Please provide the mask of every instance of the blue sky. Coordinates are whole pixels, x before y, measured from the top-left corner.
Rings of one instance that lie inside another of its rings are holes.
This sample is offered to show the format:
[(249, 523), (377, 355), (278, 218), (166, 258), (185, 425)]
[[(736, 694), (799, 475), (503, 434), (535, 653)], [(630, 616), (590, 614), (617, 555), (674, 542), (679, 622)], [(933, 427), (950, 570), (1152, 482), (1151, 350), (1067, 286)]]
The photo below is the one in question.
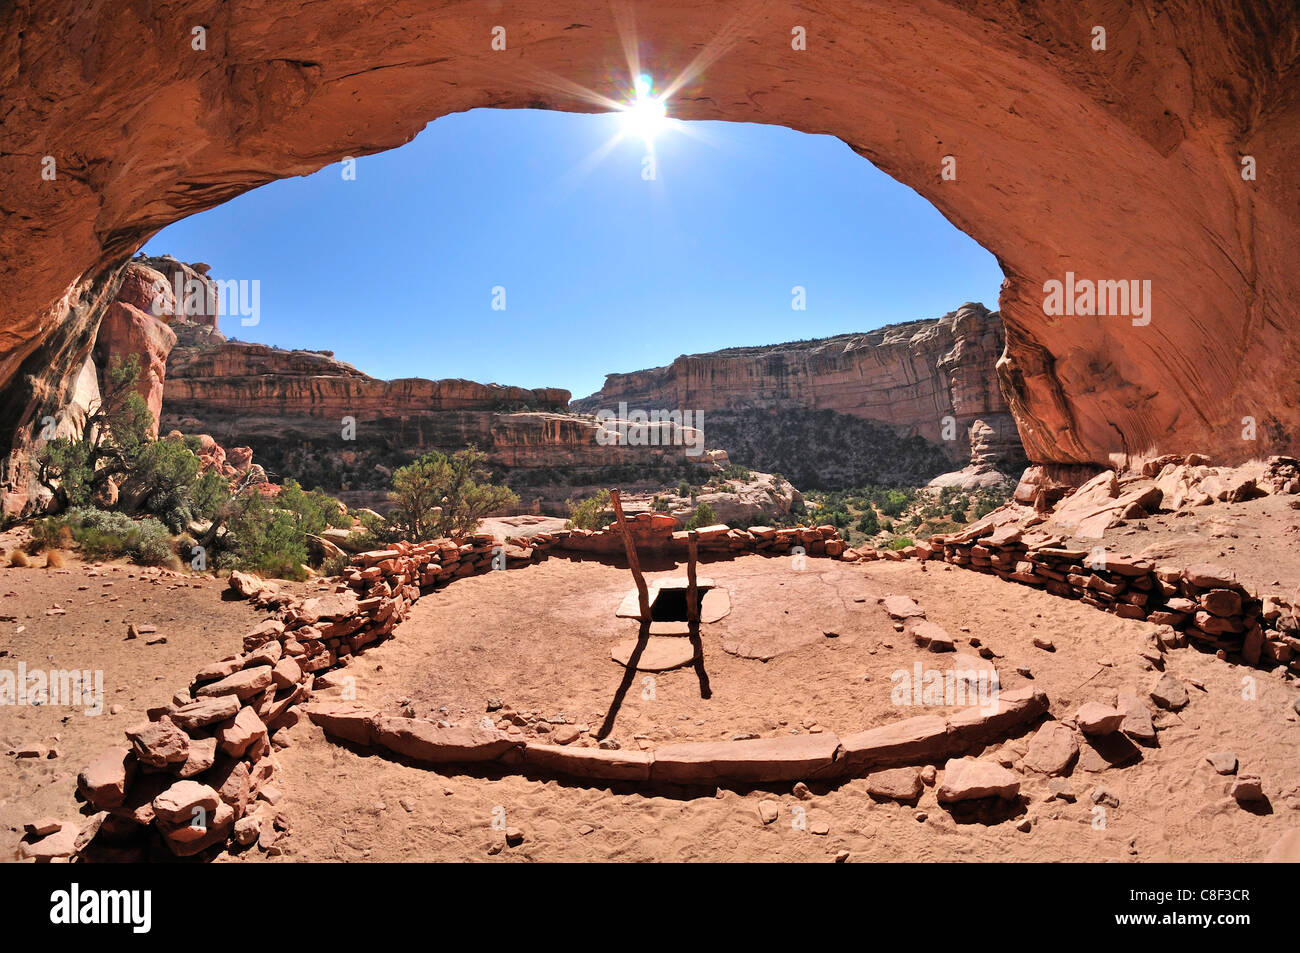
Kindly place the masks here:
[[(605, 374), (667, 364), (679, 354), (832, 335), (942, 314), (971, 299), (995, 309), (1002, 275), (993, 257), (946, 221), (930, 204), (831, 137), (805, 135), (782, 127), (717, 122), (671, 123), (654, 138), (655, 179), (643, 180), (644, 140), (625, 134), (619, 117), (526, 110), (475, 110), (438, 119), (405, 147), (358, 159), (350, 182), (334, 164), (310, 176), (278, 181), (166, 228), (147, 244), (146, 252), (210, 263), (214, 278), (261, 280), (260, 322), (250, 328), (223, 317), (227, 336), (289, 348), (327, 349), (375, 377), (456, 377), (533, 387), (558, 385), (582, 397), (600, 388)], [(806, 311), (791, 310), (792, 287), (806, 288)], [(505, 288), (505, 311), (492, 310), (493, 288)]]

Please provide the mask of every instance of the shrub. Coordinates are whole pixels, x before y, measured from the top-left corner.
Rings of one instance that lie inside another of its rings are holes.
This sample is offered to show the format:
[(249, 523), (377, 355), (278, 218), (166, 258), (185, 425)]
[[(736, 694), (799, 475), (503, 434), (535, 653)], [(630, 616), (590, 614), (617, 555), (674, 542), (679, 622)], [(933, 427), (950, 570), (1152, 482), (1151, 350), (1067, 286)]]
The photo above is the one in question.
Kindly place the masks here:
[(50, 517), (45, 519), (34, 521), (30, 527), (31, 539), (28, 545), (29, 553), (33, 555), (43, 551), (70, 548), (73, 544), (73, 537), (69, 527), (68, 520), (62, 517)]
[(510, 489), (487, 482), (488, 474), (482, 465), (487, 456), (472, 446), (449, 457), (434, 450), (394, 473), (389, 499), (395, 506), (390, 523), (396, 530), (417, 541), (443, 536), (473, 532), (482, 518), (495, 511), (514, 505), (519, 497)]
[(565, 528), (574, 529), (599, 530), (609, 523), (615, 517), (610, 504), (610, 491), (603, 488), (593, 496), (576, 503), (571, 500), (568, 504), (570, 516)]
[(128, 538), (128, 550), (133, 561), (142, 565), (163, 565), (174, 561), (171, 536), (166, 526), (155, 518), (146, 518), (138, 522), (134, 535)]
[(863, 512), (854, 527), (857, 531), (872, 537), (880, 531), (880, 524), (874, 509), (869, 508)]
[(53, 494), (54, 509), (89, 504), (112, 477), (129, 472), (138, 456), (148, 445), (153, 418), (144, 399), (134, 387), (141, 371), (137, 355), (132, 355), (125, 361), (115, 358), (105, 370), (105, 378), (101, 398), (83, 420), (81, 439), (56, 438), (41, 446), (35, 456), (37, 480)]
[(300, 580), (306, 577), (301, 568), (308, 558), (305, 533), (301, 527), (299, 514), (276, 507), (255, 490), (245, 494), (235, 503), (227, 521), (228, 533), (225, 550), (214, 563), (218, 569), (240, 568), (268, 576)]
[(694, 530), (706, 526), (714, 525), (716, 522), (714, 512), (707, 502), (702, 502), (696, 508), (690, 519), (686, 524), (686, 530)]
[(124, 488), (129, 486), (145, 511), (155, 514), (174, 532), (182, 531), (192, 517), (189, 494), (190, 485), (197, 479), (200, 464), (196, 455), (188, 448), (183, 440), (163, 439), (148, 444), (137, 455)]
[(193, 517), (200, 520), (212, 520), (221, 508), (230, 498), (230, 494), (226, 479), (214, 467), (203, 473), (189, 488), (190, 507)]
[(49, 549), (46, 553), (46, 559), (45, 568), (62, 568), (65, 563), (65, 559), (61, 550), (57, 549)]
[(885, 515), (893, 517), (900, 516), (909, 505), (909, 494), (902, 490), (889, 490), (884, 493), (879, 506), (881, 512)]
[(12, 567), (25, 567), (30, 564), (25, 553), (20, 549), (15, 549), (10, 555), (8, 564)]
[(77, 507), (60, 517), (53, 517), (33, 523), (33, 539), (41, 541), (42, 547), (47, 549), (79, 547), (84, 557), (90, 560), (101, 560), (129, 556), (140, 565), (162, 565), (175, 563), (172, 539), (165, 524), (149, 516), (137, 522), (124, 514), (100, 510), (92, 507)]
[(322, 563), (320, 567), (320, 573), (324, 576), (337, 576), (342, 574), (346, 570), (350, 563), (350, 558), (347, 553), (342, 553), (326, 558)]
[(905, 536), (900, 536), (889, 541), (888, 546), (891, 550), (900, 550), (908, 546), (914, 545), (914, 541), (910, 538)]

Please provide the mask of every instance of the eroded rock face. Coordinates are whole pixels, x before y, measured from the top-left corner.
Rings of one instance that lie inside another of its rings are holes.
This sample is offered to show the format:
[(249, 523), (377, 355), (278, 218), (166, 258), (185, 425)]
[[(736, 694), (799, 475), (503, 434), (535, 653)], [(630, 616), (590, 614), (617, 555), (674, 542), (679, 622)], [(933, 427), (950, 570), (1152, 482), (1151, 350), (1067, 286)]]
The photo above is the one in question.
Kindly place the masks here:
[(187, 343), (176, 346), (168, 365), (163, 414), (163, 428), (208, 435), (227, 447), (223, 461), (236, 470), (246, 469), (248, 448), (274, 474), (291, 475), (334, 492), (372, 492), (388, 486), (392, 469), (433, 448), (450, 454), (471, 444), (486, 453), (490, 464), (512, 470), (609, 467), (688, 461), (708, 463), (703, 453), (692, 458), (686, 445), (622, 446), (600, 443), (595, 419), (568, 413), (569, 391), (558, 388), (531, 389), (461, 380), (375, 379), (325, 352), (283, 350), (259, 344), (228, 341), (215, 328), (203, 327), (196, 342), (194, 324), (178, 320), (173, 326)]
[[(669, 107), (677, 118), (768, 122), (835, 136), (920, 193), (998, 257), (1008, 277), (999, 303), (1008, 338), (999, 373), (1031, 460), (1047, 463), (1102, 463), (1115, 453), (1208, 451), (1224, 462), (1289, 451), (1300, 428), (1294, 369), (1300, 362), (1300, 284), (1293, 258), (1300, 241), (1300, 179), (1286, 171), (1300, 139), (1300, 95), (1292, 71), (1300, 14), (1289, 0), (1240, 5), (1230, 0), (1170, 0), (1155, 14), (1106, 0), (923, 0), (915, 4), (776, 3), (741, 15), (704, 4), (643, 4), (621, 24), (640, 50), (641, 67), (657, 77), (673, 77), (697, 64)], [(12, 68), (0, 76), (6, 226), (0, 242), (0, 398), (6, 451), (42, 412), (63, 406), (87, 355), (120, 263), (162, 226), (282, 176), (310, 173), (330, 162), (401, 145), (440, 114), (482, 106), (602, 110), (573, 91), (582, 87), (621, 100), (627, 92), (609, 79), (625, 72), (615, 10), (595, 0), (557, 0), (536, 13), (471, 4), (432, 9), (422, 0), (236, 5), (208, 19), (206, 50), (191, 49), (198, 13), (150, 0), (128, 5), (52, 0), (0, 11), (0, 47)], [(1090, 280), (1150, 280), (1151, 323), (1136, 327), (1128, 317), (1047, 317), (1042, 287), (1068, 272)], [(790, 47), (794, 26), (807, 28), (808, 50)], [(492, 27), (508, 31), (505, 51), (492, 50)], [(945, 155), (956, 157), (956, 180), (940, 176)], [(1242, 440), (1244, 416), (1259, 425), (1255, 440)], [(1106, 50), (1093, 49), (1093, 26), (1106, 29)], [(57, 179), (41, 179), (46, 155), (57, 162)], [(1241, 160), (1249, 156), (1258, 176), (1243, 180)]]
[(153, 417), (152, 436), (157, 436), (163, 401), (163, 391), (168, 357), (178, 338), (161, 317), (150, 311), (156, 293), (153, 289), (153, 281), (162, 277), (148, 268), (134, 264), (127, 266), (121, 289), (116, 299), (108, 308), (100, 324), (95, 347), (96, 364), (105, 372), (115, 363), (135, 357), (139, 364), (140, 371), (136, 389), (144, 398)]
[[(970, 430), (976, 421), (985, 421), (981, 436), (999, 426), (1013, 437), (984, 452), (990, 463), (998, 450), (1018, 456), (1013, 422), (994, 369), (1004, 344), (1000, 318), (982, 306), (969, 303), (939, 319), (886, 327), (869, 333), (761, 347), (736, 348), (680, 357), (665, 367), (608, 375), (602, 391), (572, 403), (575, 409), (593, 413), (625, 404), (631, 409), (688, 409), (705, 411), (708, 435), (708, 412), (780, 411), (794, 408), (832, 412), (883, 424), (903, 436), (917, 435), (942, 449), (949, 461), (965, 463), (971, 452)], [(788, 474), (796, 468), (792, 460), (763, 461), (767, 465)], [(725, 440), (713, 440), (709, 440), (736, 452)]]

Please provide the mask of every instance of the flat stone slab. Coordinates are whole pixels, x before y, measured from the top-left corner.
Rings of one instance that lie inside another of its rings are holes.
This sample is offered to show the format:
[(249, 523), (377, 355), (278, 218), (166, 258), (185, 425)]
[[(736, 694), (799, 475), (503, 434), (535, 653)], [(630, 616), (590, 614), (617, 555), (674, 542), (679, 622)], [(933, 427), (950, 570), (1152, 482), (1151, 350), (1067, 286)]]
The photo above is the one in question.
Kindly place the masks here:
[[(687, 577), (672, 577), (658, 580), (653, 584), (660, 589), (679, 589), (683, 590), (687, 589), (689, 584)], [(697, 576), (697, 587), (712, 587), (716, 584), (711, 577)]]
[(651, 752), (639, 751), (607, 750), (596, 748), (577, 748), (566, 746), (538, 744), (527, 742), (523, 752), (524, 764), (546, 773), (589, 779), (648, 781), (650, 777), (653, 758)]
[(309, 705), (305, 710), (307, 717), (331, 736), (365, 746), (374, 745), (374, 723), (380, 712), (353, 704), (326, 704)]
[[(645, 641), (645, 648), (637, 660), (636, 667), (638, 671), (661, 672), (693, 663), (695, 656), (695, 649), (691, 640), (677, 637), (657, 637), (653, 635)], [(628, 665), (640, 640), (633, 638), (616, 643), (611, 649), (611, 656), (614, 661), (624, 666)]]
[(267, 688), (272, 682), (272, 668), (268, 664), (245, 669), (218, 681), (203, 685), (194, 692), (197, 697), (205, 697), (234, 695), (241, 700), (249, 698)]
[(910, 597), (899, 595), (890, 595), (881, 599), (880, 603), (891, 618), (900, 621), (916, 618), (925, 619), (925, 613)]
[(850, 770), (872, 767), (887, 767), (936, 760), (948, 752), (947, 722), (943, 718), (933, 715), (921, 715), (846, 736), (842, 740), (843, 752), (842, 756)]
[(429, 764), (472, 762), (494, 760), (511, 751), (523, 747), (523, 741), (512, 738), (497, 730), (473, 726), (443, 728), (434, 723), (422, 720), (381, 715), (373, 721), (374, 743), (417, 762)]
[(730, 614), (732, 606), (728, 589), (715, 587), (706, 592), (702, 598), (700, 606), (701, 623), (708, 624), (715, 623)]
[(1031, 721), (1047, 711), (1049, 706), (1047, 697), (1043, 692), (1031, 686), (1000, 691), (993, 704), (972, 706), (952, 716), (949, 721), (949, 730), (958, 744), (965, 745), (1005, 738), (1013, 728)]
[(837, 760), (839, 740), (833, 733), (824, 733), (742, 741), (685, 743), (662, 746), (653, 750), (652, 780), (682, 783), (716, 783), (722, 781), (762, 782), (767, 781), (794, 781), (837, 774), (840, 766)]
[(237, 696), (232, 694), (203, 698), (181, 707), (170, 713), (169, 717), (177, 726), (186, 731), (193, 730), (219, 722), (235, 716), (239, 711), (241, 706)]
[[(641, 618), (638, 591), (634, 588), (626, 593), (616, 611), (616, 617), (639, 620)], [(652, 606), (658, 590), (655, 586), (651, 586), (648, 594), (649, 602)]]

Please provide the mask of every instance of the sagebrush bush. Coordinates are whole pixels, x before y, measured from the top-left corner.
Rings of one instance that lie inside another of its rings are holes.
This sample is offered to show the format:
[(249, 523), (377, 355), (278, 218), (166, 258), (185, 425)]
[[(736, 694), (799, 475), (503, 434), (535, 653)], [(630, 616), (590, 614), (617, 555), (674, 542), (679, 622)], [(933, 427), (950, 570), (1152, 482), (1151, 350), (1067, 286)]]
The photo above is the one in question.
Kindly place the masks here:
[(65, 514), (33, 523), (33, 540), (39, 539), (45, 549), (80, 547), (84, 557), (92, 561), (105, 560), (128, 556), (140, 565), (171, 565), (175, 560), (172, 539), (165, 525), (152, 516), (136, 521), (125, 514), (88, 507), (74, 507)]
[(319, 570), (322, 576), (337, 576), (342, 574), (346, 570), (350, 563), (350, 557), (345, 553), (326, 558), (321, 564)]
[(167, 528), (159, 521), (150, 516), (138, 522), (136, 533), (129, 541), (129, 550), (132, 560), (142, 565), (165, 565), (173, 561), (175, 556), (172, 550), (172, 540)]

